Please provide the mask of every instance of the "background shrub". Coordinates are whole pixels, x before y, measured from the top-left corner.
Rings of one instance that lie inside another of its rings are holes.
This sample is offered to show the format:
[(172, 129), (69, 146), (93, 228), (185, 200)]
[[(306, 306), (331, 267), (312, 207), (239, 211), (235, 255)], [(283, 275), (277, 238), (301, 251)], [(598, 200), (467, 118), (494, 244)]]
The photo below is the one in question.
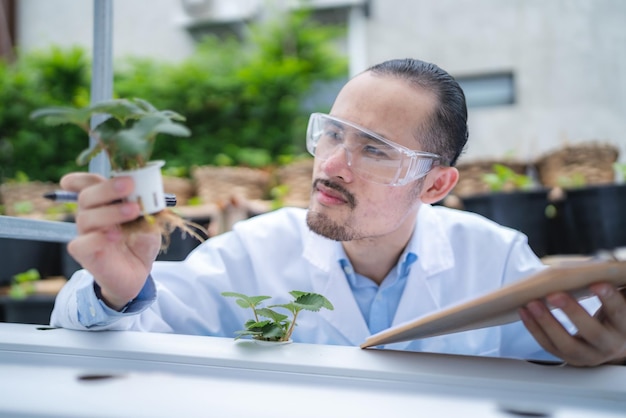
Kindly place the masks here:
[[(296, 155), (304, 152), (304, 136), (308, 114), (314, 110), (327, 111), (333, 96), (317, 105), (303, 105), (320, 83), (344, 80), (347, 75), (347, 60), (334, 48), (333, 40), (342, 32), (339, 28), (319, 25), (305, 12), (280, 17), (270, 22), (251, 24), (244, 40), (207, 37), (198, 43), (196, 53), (183, 62), (175, 64), (148, 59), (129, 59), (115, 63), (114, 97), (141, 97), (151, 102), (158, 108), (175, 110), (185, 116), (193, 137), (184, 139), (161, 136), (156, 142), (154, 157), (168, 161), (168, 167), (219, 164), (267, 165), (286, 155)], [(78, 48), (64, 50), (55, 47), (45, 52), (21, 54), (15, 64), (0, 63), (0, 101), (5, 104), (0, 110), (0, 179), (7, 180), (24, 171), (31, 179), (57, 181), (64, 173), (81, 169), (73, 162), (88, 140), (82, 132), (73, 126), (50, 127), (29, 119), (29, 114), (37, 108), (55, 105), (86, 106), (89, 102), (91, 63), (85, 51)]]

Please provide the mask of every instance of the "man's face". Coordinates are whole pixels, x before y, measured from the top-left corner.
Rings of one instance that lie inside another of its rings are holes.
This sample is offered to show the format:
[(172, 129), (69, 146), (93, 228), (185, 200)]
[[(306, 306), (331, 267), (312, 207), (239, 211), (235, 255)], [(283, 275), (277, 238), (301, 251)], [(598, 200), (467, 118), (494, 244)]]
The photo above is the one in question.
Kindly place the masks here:
[[(366, 180), (354, 173), (348, 164), (345, 152), (340, 150), (324, 161), (316, 158), (313, 173), (313, 188), (307, 221), (310, 228), (319, 234), (338, 241), (348, 241), (362, 239), (373, 239), (390, 235), (402, 228), (412, 228), (415, 217), (421, 203), (419, 198), (423, 179), (401, 186), (393, 186), (376, 183)], [(375, 76), (370, 73), (364, 73), (349, 81), (339, 94), (330, 112), (332, 116), (354, 123), (412, 150), (421, 150), (413, 134), (428, 118), (434, 106), (434, 97), (404, 80), (391, 77)]]

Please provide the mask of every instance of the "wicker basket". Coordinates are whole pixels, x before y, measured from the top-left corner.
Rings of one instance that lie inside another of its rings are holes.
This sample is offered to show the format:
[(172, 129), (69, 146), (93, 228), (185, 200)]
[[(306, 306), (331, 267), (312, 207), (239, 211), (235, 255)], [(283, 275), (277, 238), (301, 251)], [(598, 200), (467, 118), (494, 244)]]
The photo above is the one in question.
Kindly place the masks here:
[(287, 192), (283, 199), (284, 206), (308, 207), (310, 199), (313, 168), (314, 159), (310, 158), (300, 160), (278, 168), (276, 172), (276, 184), (287, 186)]
[(614, 182), (615, 178), (614, 164), (617, 160), (619, 155), (619, 149), (612, 144), (596, 142), (590, 142), (574, 145), (569, 145), (545, 154), (536, 162), (540, 183), (547, 187), (566, 186), (578, 183), (580, 185), (609, 184)]
[(267, 195), (271, 177), (269, 172), (264, 170), (245, 167), (230, 167), (203, 166), (192, 169), (192, 178), (195, 184), (197, 197), (198, 195), (204, 203), (214, 203), (224, 207), (236, 197), (241, 197), (248, 200), (255, 200), (262, 199)]
[(0, 184), (0, 200), (4, 207), (5, 214), (9, 216), (14, 216), (38, 218), (50, 217), (45, 215), (53, 208), (61, 205), (43, 197), (44, 194), (59, 189), (59, 185), (51, 182), (29, 182), (25, 183), (6, 183)]
[(195, 192), (195, 188), (192, 180), (187, 178), (183, 178), (170, 176), (163, 176), (163, 182), (164, 192), (168, 193), (172, 193), (176, 195), (177, 202), (177, 206), (182, 206), (186, 205), (189, 199), (194, 196)]
[(457, 168), (459, 171), (459, 180), (451, 194), (461, 197), (466, 197), (483, 194), (491, 192), (490, 186), (482, 179), (484, 175), (493, 172), (493, 165), (500, 164), (508, 167), (519, 174), (525, 174), (527, 164), (520, 162), (509, 160), (477, 160), (477, 161), (458, 164)]

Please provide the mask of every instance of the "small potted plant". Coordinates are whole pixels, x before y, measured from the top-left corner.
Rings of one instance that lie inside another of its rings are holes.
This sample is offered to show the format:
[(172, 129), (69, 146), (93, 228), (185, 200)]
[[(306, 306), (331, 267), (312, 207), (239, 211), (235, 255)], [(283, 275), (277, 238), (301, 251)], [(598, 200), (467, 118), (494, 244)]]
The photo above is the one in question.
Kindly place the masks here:
[[(127, 200), (139, 202), (143, 216), (122, 226), (126, 232), (156, 228), (164, 238), (164, 246), (168, 245), (171, 234), (177, 227), (201, 240), (201, 236), (192, 229), (200, 227), (184, 220), (166, 207), (161, 171), (164, 161), (150, 160), (158, 133), (187, 138), (190, 134), (189, 129), (180, 122), (186, 121), (183, 116), (171, 110), (159, 110), (145, 100), (137, 98), (133, 99), (117, 99), (103, 102), (83, 108), (61, 107), (42, 108), (30, 114), (33, 119), (41, 118), (47, 125), (75, 124), (95, 139), (94, 144), (81, 152), (77, 158), (77, 165), (84, 165), (101, 152), (105, 152), (111, 164), (111, 176), (132, 176), (135, 181), (135, 190)], [(111, 116), (92, 129), (90, 123), (92, 116), (104, 114)]]
[[(268, 296), (249, 296), (234, 292), (223, 292), (221, 296), (237, 298), (236, 302), (240, 307), (253, 310), (253, 318), (245, 322), (243, 330), (237, 331), (235, 339), (250, 335), (256, 342), (279, 342), (286, 343), (291, 341), (291, 336), (294, 330), (299, 313), (304, 310), (316, 312), (323, 308), (333, 310), (333, 306), (328, 299), (321, 295), (316, 293), (297, 291), (293, 290), (289, 294), (294, 298), (291, 302), (284, 304), (271, 305), (266, 307), (261, 306), (262, 302), (272, 298)], [(272, 308), (281, 308), (287, 311), (291, 316), (280, 313)]]
[(548, 189), (534, 184), (533, 179), (528, 175), (521, 173), (506, 165), (497, 163), (492, 165), (491, 171), (482, 175), (481, 181), (488, 186), (490, 192), (464, 197), (462, 201), (465, 210), (480, 214), (503, 225), (519, 230), (527, 235), (529, 244), (536, 254), (541, 257), (558, 252), (558, 243), (551, 239), (550, 232), (554, 226), (551, 217), (551, 203), (548, 199)]
[(59, 289), (65, 282), (65, 278), (57, 277), (53, 278), (43, 279), (38, 269), (34, 268), (29, 269), (13, 275), (10, 286), (6, 296), (0, 296), (0, 307), (4, 312), (4, 321), (12, 323), (45, 324), (49, 322), (50, 315), (54, 305), (54, 298)]

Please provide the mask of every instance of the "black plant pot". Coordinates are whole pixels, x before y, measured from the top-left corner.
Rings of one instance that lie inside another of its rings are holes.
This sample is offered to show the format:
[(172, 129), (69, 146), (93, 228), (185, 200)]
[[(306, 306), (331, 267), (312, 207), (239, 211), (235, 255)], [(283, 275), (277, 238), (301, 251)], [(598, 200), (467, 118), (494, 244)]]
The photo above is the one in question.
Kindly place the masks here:
[(564, 233), (567, 238), (569, 253), (576, 254), (592, 254), (600, 250), (626, 246), (626, 184), (613, 184), (592, 186), (567, 191), (566, 197), (561, 206), (562, 215), (564, 223)]
[(16, 300), (6, 296), (0, 298), (0, 305), (3, 305), (4, 322), (30, 324), (37, 324), (46, 325), (50, 323), (50, 318), (52, 310), (54, 306), (55, 295), (31, 295), (26, 298), (21, 300)]
[(39, 241), (4, 238), (0, 238), (0, 280), (0, 285), (9, 285), (14, 275), (33, 268), (37, 269), (42, 277), (55, 276), (61, 274), (61, 246), (65, 244), (60, 243)]
[(493, 193), (468, 197), (463, 199), (464, 210), (480, 214), (500, 224), (520, 231), (527, 235), (529, 244), (538, 257), (560, 252), (551, 240), (551, 232), (554, 227), (552, 220), (546, 216), (546, 209), (548, 205), (547, 190), (537, 190), (535, 191), (524, 191)]

